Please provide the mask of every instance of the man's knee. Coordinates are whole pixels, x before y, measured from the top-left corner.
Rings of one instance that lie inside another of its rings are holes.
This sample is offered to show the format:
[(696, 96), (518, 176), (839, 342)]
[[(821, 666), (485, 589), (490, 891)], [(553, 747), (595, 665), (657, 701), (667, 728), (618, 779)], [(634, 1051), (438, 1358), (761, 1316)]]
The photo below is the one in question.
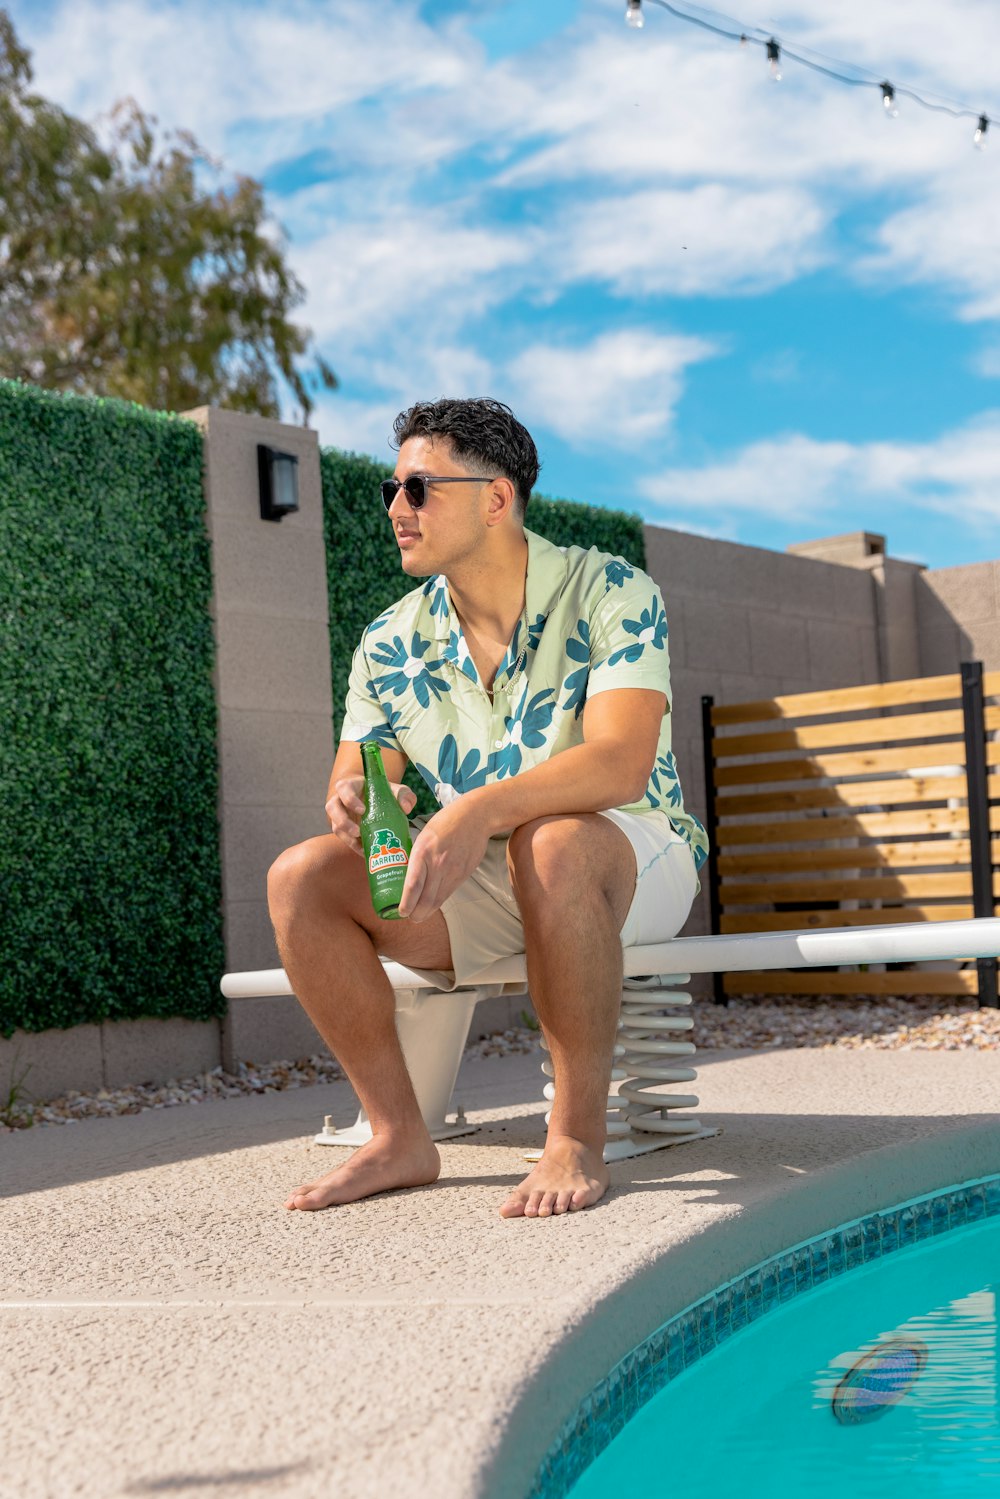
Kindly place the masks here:
[(320, 836), (303, 841), (284, 850), (269, 867), (267, 878), (268, 902), (272, 915), (287, 904), (295, 906), (319, 889), (329, 898), (339, 889), (345, 889), (347, 882), (337, 873), (346, 869), (346, 860), (355, 857), (335, 836)]
[(542, 817), (521, 825), (513, 831), (508, 841), (507, 858), (512, 882), (523, 887), (535, 884), (553, 894), (562, 890), (579, 891), (581, 880), (588, 880), (593, 887), (595, 873), (601, 870), (605, 861), (602, 856), (603, 838), (602, 821), (595, 813), (578, 815)]

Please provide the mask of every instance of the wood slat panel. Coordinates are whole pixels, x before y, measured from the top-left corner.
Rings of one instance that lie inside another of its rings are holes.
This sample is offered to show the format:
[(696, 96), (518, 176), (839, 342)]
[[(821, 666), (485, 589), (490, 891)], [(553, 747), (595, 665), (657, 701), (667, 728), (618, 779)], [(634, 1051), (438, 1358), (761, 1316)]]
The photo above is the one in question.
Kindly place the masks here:
[[(718, 817), (752, 815), (781, 811), (793, 811), (804, 808), (842, 808), (852, 806), (879, 808), (934, 802), (943, 802), (956, 797), (956, 785), (961, 786), (964, 797), (964, 784), (960, 778), (929, 777), (888, 781), (846, 782), (837, 786), (794, 789), (761, 793), (731, 794), (717, 798), (716, 812)], [(1000, 797), (1000, 776), (990, 778), (991, 795)]]
[(985, 698), (1000, 695), (1000, 671), (994, 672), (985, 672), (983, 678), (983, 689)]
[(785, 911), (777, 913), (722, 914), (720, 922), (720, 932), (737, 934), (756, 931), (787, 931), (884, 924), (893, 925), (942, 920), (963, 920), (973, 918), (974, 912), (971, 904), (943, 904), (939, 906), (886, 907), (853, 911)]
[[(890, 706), (900, 706), (961, 700), (961, 680), (958, 674), (935, 677), (784, 696), (748, 703), (715, 706), (712, 710), (712, 721), (715, 726), (753, 722), (788, 717), (792, 718), (855, 711)], [(990, 695), (999, 688), (990, 688)]]
[[(961, 708), (942, 711), (851, 720), (834, 719), (820, 724), (795, 725), (779, 731), (761, 730), (748, 734), (716, 735), (712, 744), (716, 762), (750, 755), (771, 754), (798, 748), (813, 750), (844, 745), (862, 746), (868, 744), (898, 745), (903, 742), (964, 735), (964, 717)], [(1000, 730), (1000, 707), (986, 707), (984, 714), (986, 731), (991, 733)]]
[[(964, 766), (965, 750), (962, 740), (927, 744), (912, 744), (905, 747), (840, 754), (816, 754), (742, 765), (723, 766), (716, 771), (716, 786), (759, 784), (774, 784), (783, 781), (847, 776), (859, 776), (894, 770), (927, 769), (953, 765)], [(952, 780), (965, 791), (965, 775), (956, 775)], [(1000, 745), (987, 747), (997, 750), (1000, 764)]]
[[(963, 834), (969, 831), (968, 809), (964, 806), (957, 808), (941, 808), (892, 813), (859, 813), (851, 816), (811, 817), (798, 821), (739, 824), (728, 822), (717, 827), (716, 847), (725, 848), (754, 844), (776, 844), (860, 837), (903, 837), (928, 833)], [(1000, 831), (1000, 807), (996, 811), (995, 830)]]
[(985, 747), (986, 751), (986, 762), (987, 766), (1000, 766), (1000, 742), (993, 741), (987, 743)]
[(850, 972), (820, 973), (797, 970), (726, 974), (723, 980), (724, 991), (729, 994), (822, 995), (878, 994), (883, 995), (976, 995), (978, 991), (978, 977), (976, 971), (930, 972)]
[(931, 899), (949, 897), (972, 897), (972, 877), (971, 872), (859, 877), (849, 880), (828, 879), (783, 881), (721, 881), (719, 894), (723, 905), (782, 901), (786, 903), (834, 900), (902, 899), (908, 897)]
[[(969, 865), (971, 858), (971, 839), (943, 839), (900, 843), (872, 843), (849, 847), (801, 848), (776, 852), (745, 853), (721, 855), (718, 860), (719, 874), (727, 878), (756, 873), (787, 873), (805, 870), (879, 868), (887, 870), (915, 869), (926, 866)], [(993, 843), (994, 858), (1000, 862), (1000, 838)]]
[[(826, 748), (841, 745), (896, 744), (904, 740), (918, 740), (949, 735), (963, 736), (964, 721), (961, 709), (894, 717), (882, 717), (859, 720), (832, 720), (827, 723), (800, 726), (781, 731), (769, 731), (729, 736), (715, 736), (713, 742), (714, 758), (719, 761), (740, 756), (774, 753), (795, 748), (809, 749)], [(1000, 721), (1000, 710), (988, 710), (996, 713)]]

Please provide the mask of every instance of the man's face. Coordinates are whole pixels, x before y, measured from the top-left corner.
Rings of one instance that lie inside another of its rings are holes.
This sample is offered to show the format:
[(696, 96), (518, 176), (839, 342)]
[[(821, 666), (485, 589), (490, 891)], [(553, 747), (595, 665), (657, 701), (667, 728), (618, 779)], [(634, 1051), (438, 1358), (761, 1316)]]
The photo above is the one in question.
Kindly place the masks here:
[[(426, 503), (417, 511), (403, 488), (398, 491), (388, 513), (400, 551), (401, 567), (410, 576), (424, 577), (447, 572), (454, 563), (468, 556), (482, 540), (486, 530), (481, 517), (486, 481), (479, 479), (460, 484), (426, 485)], [(400, 448), (394, 471), (396, 479), (403, 481), (412, 475), (462, 476), (468, 474), (468, 468), (457, 461), (447, 440), (415, 437), (407, 440)]]

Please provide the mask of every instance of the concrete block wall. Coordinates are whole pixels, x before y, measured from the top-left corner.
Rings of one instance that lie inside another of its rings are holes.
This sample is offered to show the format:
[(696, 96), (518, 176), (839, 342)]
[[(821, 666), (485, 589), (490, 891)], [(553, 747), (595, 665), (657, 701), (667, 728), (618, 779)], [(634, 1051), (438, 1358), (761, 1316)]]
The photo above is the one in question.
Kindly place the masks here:
[[(672, 685), (673, 743), (687, 807), (701, 817), (705, 810), (701, 701), (704, 694), (721, 704), (881, 680), (878, 647), (878, 596), (870, 573), (840, 563), (788, 555), (650, 526), (645, 527), (647, 568), (663, 592), (668, 622)], [(709, 930), (707, 895), (704, 890), (684, 931), (696, 936)]]
[(921, 574), (915, 587), (916, 615), (921, 675), (938, 675), (954, 671), (962, 660), (981, 660), (986, 671), (1000, 671), (1000, 560), (927, 571)]

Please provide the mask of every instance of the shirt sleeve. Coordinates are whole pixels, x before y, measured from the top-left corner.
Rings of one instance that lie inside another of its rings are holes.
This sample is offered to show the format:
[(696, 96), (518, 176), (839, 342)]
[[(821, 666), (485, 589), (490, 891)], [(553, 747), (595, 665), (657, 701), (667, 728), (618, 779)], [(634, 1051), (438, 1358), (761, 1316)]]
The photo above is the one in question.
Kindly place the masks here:
[(619, 582), (609, 577), (591, 609), (591, 657), (587, 696), (618, 688), (646, 688), (666, 693), (669, 705), (670, 683), (667, 621), (661, 592), (653, 579), (641, 571), (629, 569), (631, 575)]
[(353, 655), (345, 706), (345, 714), (340, 736), (341, 741), (362, 742), (376, 742), (382, 747), (405, 753), (396, 736), (392, 720), (399, 716), (384, 707), (375, 690), (366, 651), (367, 629)]

